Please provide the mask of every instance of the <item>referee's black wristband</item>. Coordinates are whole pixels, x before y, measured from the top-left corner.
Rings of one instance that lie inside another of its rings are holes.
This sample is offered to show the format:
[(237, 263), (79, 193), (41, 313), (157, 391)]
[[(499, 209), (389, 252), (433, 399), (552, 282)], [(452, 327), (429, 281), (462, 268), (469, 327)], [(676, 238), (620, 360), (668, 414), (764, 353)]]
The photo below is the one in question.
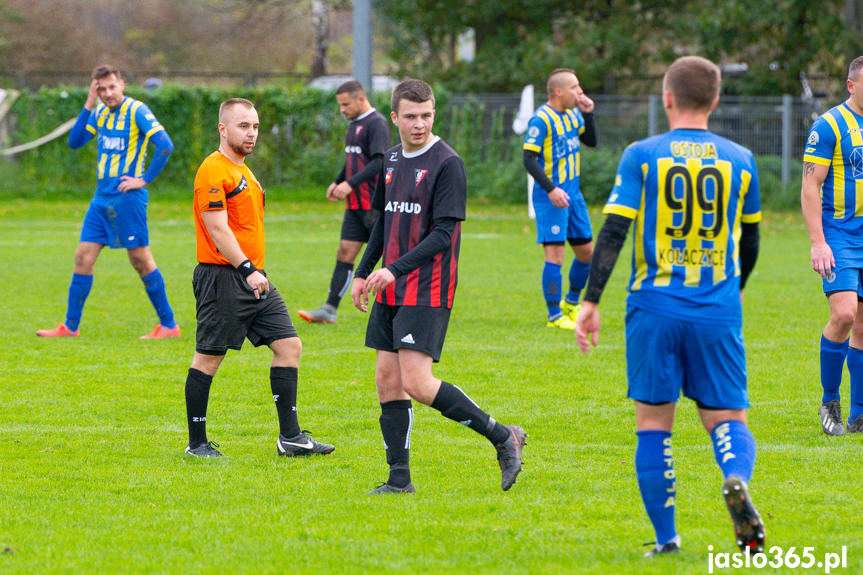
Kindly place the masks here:
[(236, 269), (242, 275), (244, 279), (256, 271), (259, 271), (249, 259), (245, 259)]

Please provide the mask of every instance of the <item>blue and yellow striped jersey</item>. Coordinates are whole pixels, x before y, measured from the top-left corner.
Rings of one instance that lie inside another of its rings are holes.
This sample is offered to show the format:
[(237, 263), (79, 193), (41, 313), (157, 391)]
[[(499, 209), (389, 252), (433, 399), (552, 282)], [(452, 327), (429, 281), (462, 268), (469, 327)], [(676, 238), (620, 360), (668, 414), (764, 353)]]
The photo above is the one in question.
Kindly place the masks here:
[(142, 102), (126, 96), (122, 103), (113, 110), (101, 103), (91, 112), (86, 128), (89, 135), (97, 137), (97, 194), (120, 194), (117, 188), (120, 176), (142, 177), (144, 173), (147, 147), (151, 137), (164, 129), (147, 106)]
[[(529, 122), (523, 149), (538, 153), (538, 162), (554, 185), (561, 188), (569, 194), (579, 193), (580, 159), (580, 150), (579, 135), (585, 131), (584, 118), (578, 109), (567, 109), (561, 114), (547, 104), (542, 104)], [(535, 198), (539, 199), (548, 196), (539, 184), (534, 184)]]
[(604, 214), (617, 214), (635, 220), (632, 266), (628, 304), (673, 318), (723, 325), (739, 325), (742, 320), (739, 292), (739, 242), (742, 223), (755, 223), (761, 220), (758, 178), (754, 158), (748, 149), (705, 130), (674, 130), (664, 134), (636, 142), (628, 147), (621, 158), (614, 186), (604, 210)]
[[(846, 103), (842, 103), (819, 117), (812, 125), (804, 152), (804, 162), (812, 162), (829, 168), (821, 189), (822, 207), (822, 223), (825, 235), (834, 250), (848, 248), (863, 248), (863, 118), (852, 111)], [(855, 258), (863, 262), (863, 253)]]

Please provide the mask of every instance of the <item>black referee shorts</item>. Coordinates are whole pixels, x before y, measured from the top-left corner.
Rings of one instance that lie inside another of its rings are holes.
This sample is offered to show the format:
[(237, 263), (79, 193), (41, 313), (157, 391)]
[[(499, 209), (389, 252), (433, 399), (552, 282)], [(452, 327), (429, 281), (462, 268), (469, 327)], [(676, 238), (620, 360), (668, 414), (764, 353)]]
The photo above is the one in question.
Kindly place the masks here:
[(343, 220), (340, 239), (345, 240), (367, 243), (372, 229), (379, 213), (374, 210), (352, 210), (346, 209)]
[(194, 271), (192, 284), (196, 301), (197, 328), (196, 335), (196, 352), (209, 355), (225, 355), (228, 349), (240, 350), (246, 337), (255, 346), (267, 345), (280, 339), (298, 337), (284, 301), (274, 285), (270, 284), (266, 299), (256, 299), (254, 292), (236, 269), (229, 265), (199, 264)]
[(410, 349), (419, 351), (431, 356), (434, 362), (439, 362), (451, 312), (449, 308), (417, 306), (392, 306), (375, 302), (371, 310), (366, 333), (365, 346), (382, 351), (396, 352), (400, 349)]

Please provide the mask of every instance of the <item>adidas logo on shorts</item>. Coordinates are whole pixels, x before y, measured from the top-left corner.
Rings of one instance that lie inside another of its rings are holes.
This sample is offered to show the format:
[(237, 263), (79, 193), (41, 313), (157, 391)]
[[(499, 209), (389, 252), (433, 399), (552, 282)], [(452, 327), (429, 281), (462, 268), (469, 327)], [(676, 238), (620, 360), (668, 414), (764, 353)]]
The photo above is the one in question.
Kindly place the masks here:
[(401, 342), (410, 344), (414, 344), (416, 343), (411, 333), (410, 333), (402, 338), (401, 337)]

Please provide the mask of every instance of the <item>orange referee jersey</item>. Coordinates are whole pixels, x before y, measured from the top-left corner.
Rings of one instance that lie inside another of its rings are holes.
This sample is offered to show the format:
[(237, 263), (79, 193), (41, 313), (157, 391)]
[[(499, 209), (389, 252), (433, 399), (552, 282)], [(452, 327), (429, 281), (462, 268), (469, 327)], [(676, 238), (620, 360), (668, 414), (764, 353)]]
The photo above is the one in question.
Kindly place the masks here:
[(237, 165), (217, 150), (207, 157), (198, 169), (194, 183), (194, 210), (197, 246), (197, 262), (204, 263), (231, 265), (229, 261), (220, 253), (206, 229), (201, 216), (202, 212), (216, 210), (227, 210), (228, 223), (246, 257), (259, 269), (264, 269), (265, 243), (263, 217), (265, 198), (263, 189), (247, 165)]

